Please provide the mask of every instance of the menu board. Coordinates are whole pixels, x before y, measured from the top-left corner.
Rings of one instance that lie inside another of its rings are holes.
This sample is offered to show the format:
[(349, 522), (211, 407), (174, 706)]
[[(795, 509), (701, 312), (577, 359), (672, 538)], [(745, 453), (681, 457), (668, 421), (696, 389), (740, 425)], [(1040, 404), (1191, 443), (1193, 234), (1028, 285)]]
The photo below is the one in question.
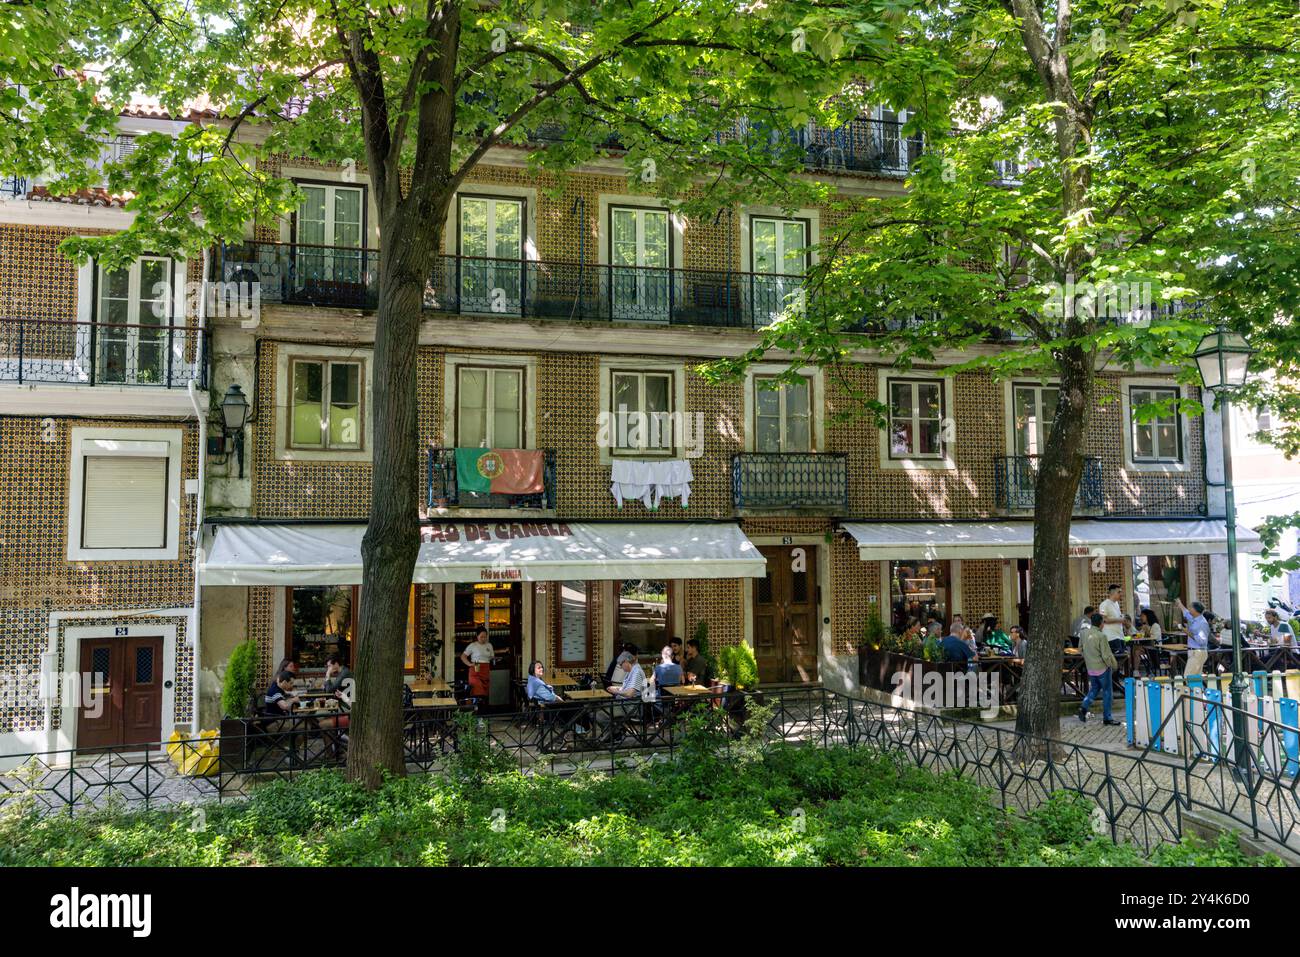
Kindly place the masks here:
[(562, 581), (560, 585), (559, 611), (560, 625), (560, 663), (585, 663), (589, 662), (587, 614), (587, 590), (585, 581)]

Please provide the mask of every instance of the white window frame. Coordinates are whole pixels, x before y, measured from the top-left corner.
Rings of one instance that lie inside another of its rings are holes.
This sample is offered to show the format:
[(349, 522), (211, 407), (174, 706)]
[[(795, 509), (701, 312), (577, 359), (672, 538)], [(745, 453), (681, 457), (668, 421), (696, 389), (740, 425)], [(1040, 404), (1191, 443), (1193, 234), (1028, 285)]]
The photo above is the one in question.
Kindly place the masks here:
[[(369, 191), (366, 185), (354, 182), (295, 182), (295, 186), (303, 192), (316, 189), (325, 190), (324, 209), (325, 215), (324, 224), (326, 241), (322, 245), (333, 248), (348, 249), (366, 249), (369, 223), (368, 196)], [(359, 194), (358, 208), (360, 220), (357, 224), (358, 230), (358, 246), (339, 246), (336, 237), (335, 204), (333, 200), (335, 194), (343, 191), (351, 191)], [(295, 244), (303, 243), (300, 234), (302, 218), (301, 204), (295, 212), (294, 233), (293, 240)]]
[(1020, 453), (1017, 448), (1017, 430), (1015, 416), (1015, 402), (1017, 389), (1031, 389), (1035, 394), (1035, 406), (1041, 413), (1043, 393), (1048, 390), (1057, 392), (1057, 401), (1060, 402), (1060, 389), (1057, 383), (1043, 383), (1035, 381), (1013, 381), (1008, 384), (1008, 402), (1007, 411), (1009, 435), (1007, 450), (1008, 455), (1015, 456), (1023, 454), (1027, 456), (1033, 455), (1042, 456), (1049, 435), (1051, 423), (1037, 422), (1039, 435), (1035, 437), (1039, 451)]
[[(184, 493), (181, 477), (184, 432), (180, 429), (75, 427), (71, 429), (68, 488), (68, 511), (66, 517), (66, 556), (68, 561), (176, 560), (179, 556), (181, 498)], [(114, 455), (166, 457), (168, 465), (166, 496), (162, 505), (165, 510), (165, 545), (160, 548), (84, 548), (81, 543), (84, 514), (85, 458), (90, 457), (106, 457)]]
[[(890, 428), (876, 429), (879, 434), (879, 461), (881, 469), (906, 470), (955, 470), (954, 451), (956, 442), (942, 442), (941, 452), (937, 455), (915, 456), (900, 458), (891, 456), (891, 437)], [(921, 369), (906, 373), (898, 372), (890, 373), (884, 368), (879, 368), (877, 375), (878, 400), (888, 411), (890, 403), (890, 383), (902, 380), (917, 382), (932, 382), (940, 384), (943, 405), (941, 425), (950, 420), (955, 421), (955, 409), (953, 391), (953, 377), (949, 375), (937, 375), (934, 370)]]
[[(744, 406), (743, 447), (746, 452), (756, 452), (756, 392), (758, 387), (754, 380), (778, 375), (788, 370), (786, 363), (758, 363), (746, 369), (744, 387)], [(810, 428), (811, 452), (826, 450), (825, 425), (824, 377), (820, 368), (813, 366), (803, 366), (795, 371), (810, 382)]]
[[(366, 361), (353, 355), (348, 357), (301, 355), (291, 357), (289, 361), (288, 391), (286, 395), (286, 447), (295, 452), (305, 451), (318, 452), (356, 452), (365, 450), (366, 429), (363, 424), (368, 411), (365, 385), (367, 378)], [(361, 420), (358, 424), (358, 438), (356, 444), (331, 445), (329, 437), (329, 411), (332, 404), (331, 391), (332, 387), (331, 368), (336, 365), (354, 365), (358, 367), (358, 395), (359, 413)], [(301, 445), (296, 443), (293, 436), (294, 416), (294, 369), (303, 364), (317, 364), (322, 367), (321, 402), (322, 417), (320, 421), (322, 432), (322, 443), (318, 445)]]
[(1157, 472), (1180, 473), (1189, 471), (1191, 458), (1189, 437), (1188, 416), (1181, 411), (1177, 412), (1177, 423), (1181, 454), (1181, 461), (1163, 460), (1135, 460), (1135, 435), (1137, 423), (1133, 416), (1132, 389), (1157, 389), (1175, 392), (1180, 399), (1186, 398), (1186, 393), (1181, 385), (1168, 379), (1123, 379), (1120, 383), (1122, 417), (1124, 461), (1124, 469), (1139, 472)]
[[(304, 185), (328, 185), (363, 189), (363, 227), (361, 245), (363, 249), (377, 249), (379, 241), (378, 230), (378, 212), (375, 204), (369, 174), (355, 169), (350, 173), (342, 169), (315, 169), (286, 165), (279, 171), (282, 177)], [(298, 241), (294, 229), (293, 216), (285, 215), (279, 219), (279, 238), (282, 243), (294, 243)], [(254, 239), (251, 222), (246, 228), (246, 238)]]
[[(464, 446), (461, 423), (462, 374), (467, 371), (483, 371), (486, 375), (484, 404), (486, 437), (487, 441), (485, 448), (500, 448), (525, 449), (525, 398), (528, 388), (526, 370), (521, 367), (505, 365), (484, 365), (465, 363), (456, 367), (454, 423), (454, 437), (458, 447)], [(495, 379), (500, 373), (516, 376), (519, 382), (517, 393), (518, 434), (512, 438), (516, 445), (502, 446), (497, 441), (495, 422)]]
[[(682, 436), (674, 433), (674, 447), (670, 449), (648, 449), (642, 450), (614, 449), (611, 444), (617, 437), (617, 416), (612, 404), (614, 373), (654, 373), (671, 374), (672, 382), (669, 424), (675, 423), (678, 418), (674, 413), (686, 414), (685, 382), (688, 373), (683, 363), (638, 357), (634, 363), (628, 360), (616, 358), (602, 359), (599, 367), (600, 379), (600, 407), (603, 419), (607, 422), (611, 443), (600, 445), (600, 460), (602, 464), (610, 464), (614, 458), (668, 459), (681, 457), (682, 451), (678, 443)], [(601, 432), (598, 424), (597, 436)]]
[[(372, 395), (373, 359), (370, 350), (352, 348), (280, 342), (276, 344), (276, 388), (275, 413), (282, 421), (276, 420), (274, 429), (275, 443), (274, 457), (277, 461), (371, 462), (373, 443), (373, 399)], [(334, 449), (319, 447), (294, 448), (289, 445), (292, 423), (292, 391), (291, 368), (294, 359), (361, 361), (362, 442), (361, 448)]]
[[(745, 407), (746, 421), (746, 450), (756, 452), (805, 454), (819, 451), (822, 444), (819, 438), (818, 384), (814, 375), (801, 370), (799, 374), (806, 384), (808, 392), (808, 431), (809, 447), (805, 449), (786, 449), (789, 417), (787, 408), (788, 384), (783, 382), (777, 390), (763, 390), (760, 381), (775, 378), (776, 372), (763, 372), (747, 375), (747, 399)], [(778, 397), (778, 414), (780, 443), (781, 448), (775, 451), (758, 449), (758, 398), (760, 391), (775, 391)]]
[(518, 370), (522, 373), (520, 398), (521, 412), (522, 449), (536, 449), (535, 426), (533, 410), (536, 378), (536, 361), (535, 357), (504, 354), (476, 353), (447, 354), (443, 371), (443, 411), (441, 443), (443, 447), (453, 447), (458, 437), (458, 400), (459, 370), (463, 367), (489, 367)]

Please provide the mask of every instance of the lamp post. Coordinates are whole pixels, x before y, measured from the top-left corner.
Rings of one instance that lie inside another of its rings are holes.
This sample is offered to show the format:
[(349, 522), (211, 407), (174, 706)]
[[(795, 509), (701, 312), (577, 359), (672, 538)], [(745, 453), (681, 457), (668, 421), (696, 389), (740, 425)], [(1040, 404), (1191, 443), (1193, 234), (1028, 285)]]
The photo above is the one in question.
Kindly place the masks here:
[(239, 467), (239, 479), (244, 478), (244, 463), (243, 430), (248, 419), (249, 405), (246, 397), (238, 384), (232, 384), (222, 399), (221, 408), (224, 437), (228, 444), (233, 437), (233, 450), (235, 451)]
[(1236, 763), (1239, 772), (1247, 770), (1248, 759), (1246, 715), (1244, 709), (1244, 695), (1247, 686), (1242, 663), (1242, 642), (1238, 590), (1238, 564), (1235, 503), (1231, 457), (1230, 399), (1233, 392), (1244, 384), (1251, 350), (1244, 337), (1221, 326), (1201, 340), (1195, 353), (1195, 358), (1204, 387), (1215, 395), (1220, 410), (1221, 422), (1227, 540), (1228, 580), (1233, 659), (1233, 675), (1230, 688), (1234, 713), (1233, 729)]

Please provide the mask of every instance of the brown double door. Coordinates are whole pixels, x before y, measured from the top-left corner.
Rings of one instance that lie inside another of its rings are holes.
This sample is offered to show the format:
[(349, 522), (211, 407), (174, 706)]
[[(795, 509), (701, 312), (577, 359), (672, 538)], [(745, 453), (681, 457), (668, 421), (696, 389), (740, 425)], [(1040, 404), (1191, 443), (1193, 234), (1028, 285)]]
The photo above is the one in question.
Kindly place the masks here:
[(160, 741), (163, 691), (162, 637), (115, 637), (110, 638), (82, 640), (80, 653), (81, 699), (79, 706), (77, 745), (80, 750), (149, 744)]
[(761, 683), (817, 681), (819, 619), (816, 580), (816, 548), (812, 546), (760, 546), (767, 565), (766, 577), (754, 580), (754, 648)]

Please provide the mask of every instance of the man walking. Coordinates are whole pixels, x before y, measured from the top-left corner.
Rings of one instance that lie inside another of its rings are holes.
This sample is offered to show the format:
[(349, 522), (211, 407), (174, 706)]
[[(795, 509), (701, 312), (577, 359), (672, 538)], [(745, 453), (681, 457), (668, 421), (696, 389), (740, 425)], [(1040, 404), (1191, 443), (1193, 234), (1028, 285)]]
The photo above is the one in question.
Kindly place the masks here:
[(1089, 627), (1082, 636), (1080, 646), (1090, 680), (1089, 691), (1080, 704), (1078, 715), (1080, 722), (1086, 722), (1091, 705), (1097, 696), (1101, 695), (1103, 707), (1103, 725), (1119, 725), (1112, 717), (1113, 685), (1112, 673), (1117, 667), (1117, 662), (1106, 637), (1100, 629), (1105, 619), (1100, 611), (1092, 615)]

